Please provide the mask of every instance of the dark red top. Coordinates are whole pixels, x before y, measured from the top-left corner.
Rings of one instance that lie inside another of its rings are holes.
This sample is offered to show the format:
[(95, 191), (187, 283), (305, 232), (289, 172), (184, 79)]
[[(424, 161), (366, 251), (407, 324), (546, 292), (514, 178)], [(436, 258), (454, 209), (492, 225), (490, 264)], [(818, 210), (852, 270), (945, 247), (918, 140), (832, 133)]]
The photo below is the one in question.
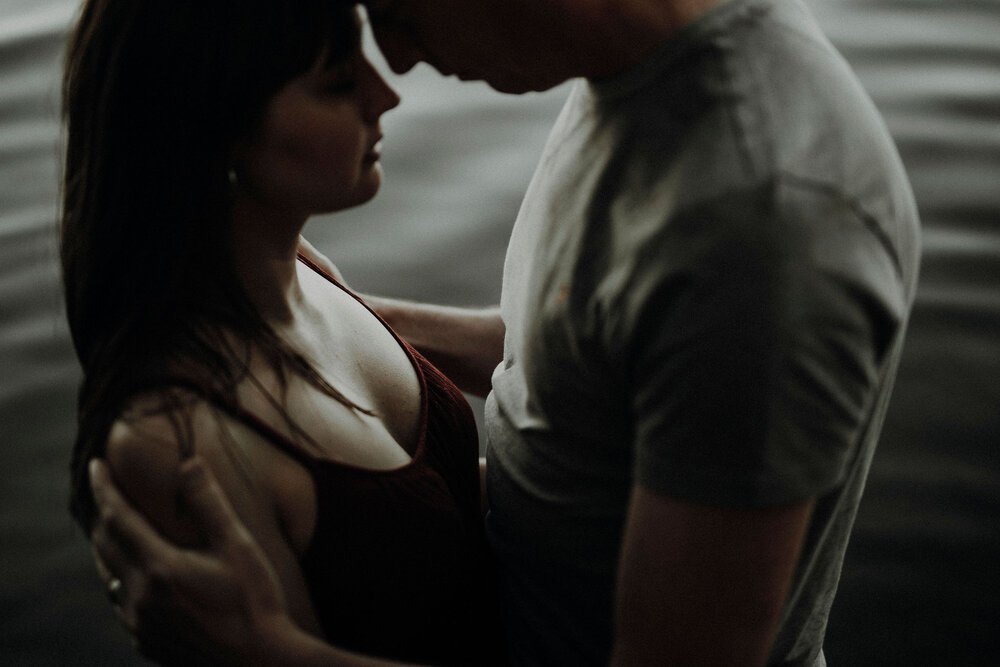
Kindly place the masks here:
[[(237, 411), (234, 415), (311, 471), (317, 494), (317, 519), (313, 539), (300, 561), (313, 605), (328, 641), (335, 646), (371, 655), (435, 664), (467, 665), (498, 662), (501, 631), (497, 613), (491, 566), (481, 520), (478, 463), (478, 438), (472, 411), (459, 389), (382, 321), (409, 356), (421, 384), (421, 433), (410, 463), (400, 468), (383, 471), (366, 469), (318, 458), (247, 411)], [(363, 304), (359, 298), (303, 257), (302, 261)]]

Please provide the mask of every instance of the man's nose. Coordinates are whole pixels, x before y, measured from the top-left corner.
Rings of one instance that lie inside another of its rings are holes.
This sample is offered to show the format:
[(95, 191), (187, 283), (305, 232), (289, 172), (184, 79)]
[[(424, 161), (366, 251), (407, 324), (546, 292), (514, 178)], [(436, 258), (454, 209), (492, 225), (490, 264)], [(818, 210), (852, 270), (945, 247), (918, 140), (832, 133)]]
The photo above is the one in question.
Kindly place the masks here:
[(377, 44), (390, 68), (397, 74), (403, 74), (409, 71), (419, 62), (425, 59), (425, 55), (416, 40), (407, 32), (399, 28), (390, 26), (379, 26), (375, 24), (372, 29)]

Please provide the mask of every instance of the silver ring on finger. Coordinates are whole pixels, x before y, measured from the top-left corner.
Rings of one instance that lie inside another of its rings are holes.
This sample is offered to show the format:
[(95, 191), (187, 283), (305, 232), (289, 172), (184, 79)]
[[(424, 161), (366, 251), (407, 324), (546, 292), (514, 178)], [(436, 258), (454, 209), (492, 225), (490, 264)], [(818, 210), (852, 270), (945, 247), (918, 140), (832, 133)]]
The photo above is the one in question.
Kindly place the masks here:
[(120, 606), (121, 591), (123, 587), (123, 583), (121, 579), (114, 577), (107, 582), (106, 590), (108, 598), (113, 605)]

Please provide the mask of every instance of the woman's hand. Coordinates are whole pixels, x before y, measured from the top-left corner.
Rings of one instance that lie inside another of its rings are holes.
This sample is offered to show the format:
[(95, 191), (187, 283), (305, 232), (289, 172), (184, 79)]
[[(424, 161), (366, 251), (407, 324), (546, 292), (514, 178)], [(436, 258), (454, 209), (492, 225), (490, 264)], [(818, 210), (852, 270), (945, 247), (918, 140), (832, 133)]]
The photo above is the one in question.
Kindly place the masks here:
[(181, 464), (178, 502), (197, 528), (204, 546), (196, 550), (181, 548), (165, 540), (121, 494), (111, 480), (109, 468), (100, 460), (91, 462), (90, 479), (99, 514), (91, 536), (99, 571), (124, 625), (135, 637), (139, 650), (148, 657), (170, 664), (272, 664), (275, 657), (269, 647), (282, 644), (279, 636), (298, 633), (289, 616), (278, 577), (264, 553), (237, 517), (213, 475), (197, 456)]

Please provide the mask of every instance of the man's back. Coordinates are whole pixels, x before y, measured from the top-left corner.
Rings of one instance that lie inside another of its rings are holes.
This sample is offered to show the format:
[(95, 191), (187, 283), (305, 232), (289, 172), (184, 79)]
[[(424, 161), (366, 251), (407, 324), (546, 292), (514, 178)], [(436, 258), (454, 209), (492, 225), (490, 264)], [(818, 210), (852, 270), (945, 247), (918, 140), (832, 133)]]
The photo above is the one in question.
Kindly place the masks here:
[(610, 650), (614, 584), (626, 506), (633, 483), (683, 500), (726, 507), (768, 507), (814, 497), (817, 502), (772, 657), (774, 664), (815, 663), (847, 539), (890, 390), (916, 278), (917, 221), (910, 191), (891, 142), (869, 100), (797, 2), (733, 1), (710, 12), (676, 36), (656, 56), (610, 81), (578, 83), (557, 124), (515, 226), (504, 276), (505, 361), (493, 376), (494, 391), (487, 404), (491, 514), (487, 523), (500, 564), (514, 658), (525, 664), (601, 664)]

